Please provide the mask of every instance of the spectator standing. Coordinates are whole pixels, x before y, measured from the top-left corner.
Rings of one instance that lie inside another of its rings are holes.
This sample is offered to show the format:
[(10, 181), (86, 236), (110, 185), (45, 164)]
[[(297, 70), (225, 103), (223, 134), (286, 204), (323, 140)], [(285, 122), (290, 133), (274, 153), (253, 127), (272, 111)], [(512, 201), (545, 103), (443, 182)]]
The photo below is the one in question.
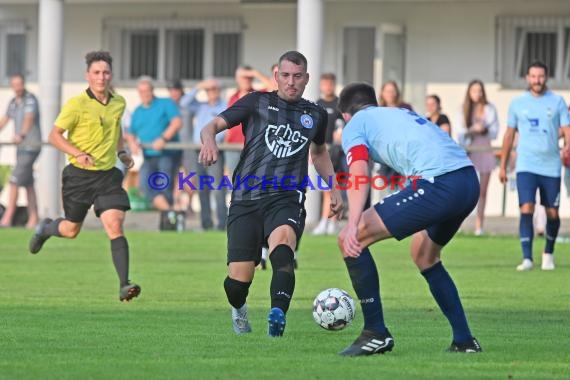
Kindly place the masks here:
[(433, 94), (427, 96), (425, 103), (426, 113), (426, 117), (433, 123), (437, 125), (451, 136), (451, 124), (447, 115), (440, 113), (442, 112), (441, 103), (441, 98), (437, 95)]
[(407, 108), (405, 109), (413, 110), (411, 105), (403, 101), (400, 90), (396, 82), (392, 80), (386, 82), (381, 86), (380, 93), (378, 101), (379, 105), (383, 107), (390, 107)]
[(488, 189), (491, 173), (496, 166), (496, 161), (494, 153), (492, 152), (491, 141), (496, 138), (499, 128), (499, 124), (497, 112), (495, 106), (488, 101), (483, 82), (479, 80), (472, 80), (468, 85), (463, 104), (462, 113), (459, 124), (459, 136), (460, 144), (471, 150), (469, 156), (473, 163), (478, 173), (480, 181), (480, 196), (477, 208), (475, 227), (475, 235), (479, 236), (483, 234), (485, 211)]
[[(140, 188), (146, 197), (156, 209), (163, 211), (171, 210), (173, 206), (173, 198), (174, 178), (178, 169), (180, 160), (180, 152), (173, 150), (163, 150), (167, 142), (179, 142), (178, 132), (182, 125), (180, 114), (176, 105), (170, 98), (160, 98), (155, 96), (152, 78), (144, 76), (138, 79), (137, 88), (141, 103), (133, 112), (131, 124), (127, 138), (131, 152), (137, 154), (141, 149), (141, 144), (146, 145), (142, 149), (144, 161), (140, 171)], [(170, 179), (168, 186), (162, 190), (151, 188), (148, 182), (150, 175), (157, 172), (165, 173)]]
[[(226, 104), (221, 98), (221, 87), (219, 83), (216, 79), (207, 79), (200, 82), (191, 90), (183, 96), (180, 102), (181, 107), (189, 111), (194, 117), (193, 142), (201, 145), (200, 134), (207, 123), (227, 108)], [(191, 171), (196, 173), (196, 177), (207, 176), (213, 176), (215, 180), (214, 184), (219, 184), (222, 180), (224, 173), (224, 161), (222, 155), (217, 162), (208, 167), (203, 166), (198, 164), (198, 152), (193, 150), (193, 157), (189, 160), (193, 166)], [(201, 225), (202, 229), (207, 230), (212, 229), (214, 225), (212, 218), (212, 212), (210, 198), (211, 190), (207, 185), (199, 188), (198, 194), (200, 199), (201, 213)], [(224, 230), (226, 225), (227, 212), (226, 193), (226, 188), (222, 187), (214, 192), (216, 203), (217, 224), (216, 228), (219, 230)], [(197, 96), (200, 91), (205, 91), (207, 100), (203, 101), (198, 100)], [(224, 132), (216, 136), (218, 144), (224, 140)]]
[(12, 225), (17, 205), (19, 187), (26, 187), (28, 218), (26, 228), (32, 228), (38, 223), (37, 199), (34, 184), (33, 166), (40, 153), (41, 147), (41, 137), (39, 105), (36, 97), (25, 89), (25, 78), (18, 74), (10, 77), (10, 85), (15, 95), (9, 103), (6, 114), (0, 121), (0, 131), (10, 120), (14, 121), (15, 134), (12, 141), (17, 145), (16, 156), (16, 164), (11, 174), (7, 207), (0, 222), (0, 226), (7, 227)]

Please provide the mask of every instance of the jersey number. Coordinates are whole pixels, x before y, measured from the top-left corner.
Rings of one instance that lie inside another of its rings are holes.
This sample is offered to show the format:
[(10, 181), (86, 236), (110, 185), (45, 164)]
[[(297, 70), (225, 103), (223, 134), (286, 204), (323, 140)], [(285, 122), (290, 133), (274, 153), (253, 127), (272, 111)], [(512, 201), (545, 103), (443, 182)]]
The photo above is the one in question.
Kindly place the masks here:
[(404, 108), (400, 108), (415, 119), (414, 121), (420, 125), (423, 125), (427, 123), (428, 121), (414, 112), (410, 110)]

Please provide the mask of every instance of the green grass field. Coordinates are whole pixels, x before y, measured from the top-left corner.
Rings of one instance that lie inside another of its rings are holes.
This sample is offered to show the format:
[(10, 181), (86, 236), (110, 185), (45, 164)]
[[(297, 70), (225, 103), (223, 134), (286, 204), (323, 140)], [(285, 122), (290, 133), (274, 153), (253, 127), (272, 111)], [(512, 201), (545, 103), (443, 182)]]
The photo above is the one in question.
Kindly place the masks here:
[[(131, 249), (131, 278), (143, 287), (140, 298), (128, 304), (118, 302), (116, 278), (109, 251), (109, 244), (102, 232), (85, 231), (75, 240), (51, 239), (37, 256), (27, 253), (28, 230), (1, 230), (0, 237), (0, 379), (323, 379), (458, 379), (566, 379), (570, 378), (570, 322), (569, 301), (570, 245), (558, 245), (557, 269), (553, 272), (518, 273), (513, 269), (519, 261), (519, 246), (516, 238), (481, 238), (458, 236), (446, 249), (443, 260), (460, 290), (472, 329), (486, 352), (476, 355), (449, 354), (444, 351), (452, 339), (448, 324), (431, 297), (427, 285), (410, 260), (407, 242), (386, 241), (375, 245), (372, 250), (380, 270), (385, 317), (396, 343), (393, 353), (362, 358), (342, 358), (336, 354), (357, 337), (362, 325), (360, 308), (353, 324), (341, 332), (327, 332), (312, 321), (311, 306), (314, 295), (328, 287), (341, 287), (354, 294), (334, 238), (306, 236), (303, 241), (295, 295), (290, 311), (285, 335), (281, 340), (266, 337), (270, 271), (258, 271), (248, 299), (253, 333), (246, 336), (235, 336), (231, 328), (230, 314), (222, 285), (225, 274), (225, 235), (221, 233), (191, 234), (128, 232)], [(535, 252), (539, 252), (544, 240), (535, 241)]]

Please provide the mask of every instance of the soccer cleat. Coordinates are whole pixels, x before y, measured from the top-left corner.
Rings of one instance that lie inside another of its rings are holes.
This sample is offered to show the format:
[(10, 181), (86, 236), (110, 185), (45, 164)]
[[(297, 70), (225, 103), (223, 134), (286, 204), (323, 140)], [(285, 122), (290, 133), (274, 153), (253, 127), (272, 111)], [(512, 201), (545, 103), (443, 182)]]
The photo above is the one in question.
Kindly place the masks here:
[(135, 284), (128, 284), (120, 288), (119, 297), (120, 301), (123, 302), (128, 302), (134, 298), (136, 298), (141, 292), (141, 288), (139, 285)]
[(516, 269), (518, 271), (528, 271), (532, 269), (533, 269), (533, 264), (532, 260), (528, 259), (524, 258), (526, 259), (523, 259), (522, 263), (517, 266)]
[(481, 352), (483, 351), (481, 346), (477, 340), (476, 338), (472, 337), (470, 341), (463, 343), (458, 343), (454, 341), (452, 342), (450, 346), (447, 350), (448, 352), (469, 353), (474, 353)]
[(542, 258), (541, 269), (544, 270), (554, 270), (555, 268), (553, 254), (545, 253), (542, 254)]
[(339, 353), (342, 356), (363, 356), (377, 354), (383, 354), (386, 352), (392, 351), (395, 343), (393, 338), (387, 329), (385, 334), (381, 334), (368, 330), (363, 330), (358, 338), (354, 342), (354, 343)]
[(272, 337), (281, 337), (285, 331), (286, 322), (285, 313), (279, 308), (275, 307), (270, 310), (268, 317), (268, 322), (269, 326), (268, 331), (268, 335)]
[(237, 309), (232, 306), (232, 319), (233, 329), (236, 334), (241, 334), (250, 333), (252, 330), (248, 320), (247, 311), (247, 304), (244, 304), (241, 308)]
[(29, 250), (33, 255), (39, 252), (45, 242), (50, 236), (44, 236), (45, 228), (48, 224), (52, 222), (52, 218), (45, 218), (37, 225), (34, 234), (30, 240), (29, 245)]

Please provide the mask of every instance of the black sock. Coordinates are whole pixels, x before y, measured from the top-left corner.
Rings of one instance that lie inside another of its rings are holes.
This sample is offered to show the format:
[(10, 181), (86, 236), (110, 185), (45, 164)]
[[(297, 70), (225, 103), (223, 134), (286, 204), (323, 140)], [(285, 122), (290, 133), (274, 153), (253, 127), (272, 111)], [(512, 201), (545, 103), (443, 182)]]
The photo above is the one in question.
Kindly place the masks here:
[(62, 236), (60, 232), (59, 231), (59, 224), (65, 219), (63, 218), (58, 218), (47, 224), (44, 230), (45, 235), (48, 236), (53, 236), (60, 237)]
[(120, 281), (120, 287), (124, 286), (128, 284), (129, 264), (129, 250), (128, 243), (125, 237), (123, 236), (111, 240), (111, 249), (113, 262)]
[(224, 287), (227, 297), (228, 301), (234, 308), (239, 309), (245, 304), (251, 282), (243, 282), (227, 277), (224, 282)]
[(289, 246), (282, 244), (276, 247), (270, 254), (269, 258), (271, 262), (273, 271), (270, 288), (271, 304), (271, 308), (278, 307), (285, 313), (287, 313), (295, 287), (294, 260), (294, 252)]

